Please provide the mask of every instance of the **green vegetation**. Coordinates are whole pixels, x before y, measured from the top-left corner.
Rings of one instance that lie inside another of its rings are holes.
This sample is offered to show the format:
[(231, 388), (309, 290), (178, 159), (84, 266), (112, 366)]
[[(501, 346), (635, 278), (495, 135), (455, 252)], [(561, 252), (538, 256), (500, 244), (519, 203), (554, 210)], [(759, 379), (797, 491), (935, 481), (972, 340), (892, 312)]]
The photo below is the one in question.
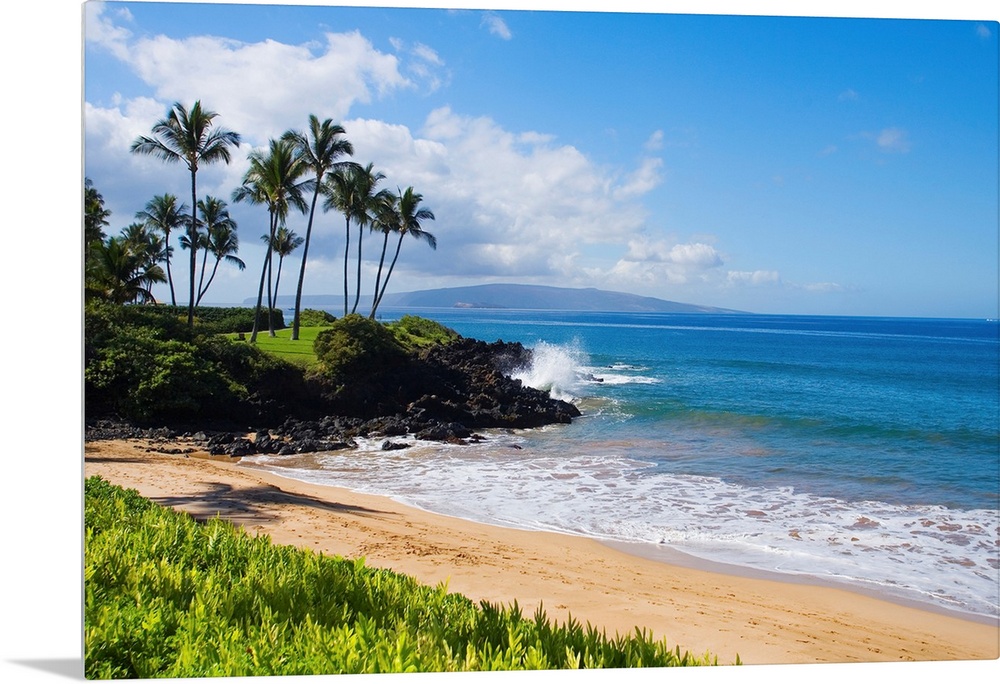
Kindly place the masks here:
[[(249, 332), (253, 326), (254, 310), (248, 307), (196, 307), (194, 311), (197, 332), (204, 334), (216, 334)], [(155, 318), (158, 314), (177, 315), (186, 314), (187, 307), (158, 306), (151, 315)], [(278, 309), (270, 309), (271, 323), (277, 331), (286, 328), (282, 312)], [(138, 317), (144, 316), (140, 310), (133, 314)], [(268, 310), (264, 310), (261, 315), (268, 316)], [(141, 307), (146, 310), (152, 307)]]
[[(376, 312), (385, 294), (388, 283), (398, 259), (404, 235), (410, 235), (417, 239), (427, 242), (430, 247), (436, 250), (437, 242), (435, 236), (423, 229), (421, 221), (435, 220), (433, 212), (426, 208), (418, 207), (424, 198), (410, 186), (400, 196), (389, 193), (387, 204), (380, 200), (375, 203), (373, 227), (384, 234), (382, 253), (379, 266), (375, 292), (376, 296), (370, 315), (371, 318), (375, 318)], [(396, 232), (398, 237), (394, 255), (380, 289), (379, 282), (384, 262), (388, 238), (390, 232)]]
[(291, 142), (298, 156), (304, 160), (305, 165), (314, 176), (313, 195), (311, 200), (296, 292), (291, 340), (298, 340), (302, 317), (301, 303), (307, 259), (318, 198), (324, 187), (324, 178), (328, 172), (343, 168), (347, 163), (336, 161), (339, 157), (353, 154), (353, 146), (346, 138), (344, 128), (330, 119), (321, 122), (316, 115), (310, 113), (308, 134), (293, 130), (286, 131), (282, 137)]
[[(350, 313), (356, 313), (361, 298), (364, 227), (382, 233), (383, 240), (369, 317), (374, 318), (396, 264), (404, 235), (410, 235), (436, 248), (436, 240), (421, 224), (436, 218), (431, 210), (419, 206), (424, 198), (411, 187), (398, 194), (377, 187), (386, 177), (370, 163), (366, 166), (340, 159), (355, 152), (342, 126), (310, 114), (307, 133), (288, 128), (278, 139), (271, 138), (267, 149), (255, 148), (248, 151), (249, 166), (231, 200), (267, 207), (270, 228), (263, 238), (269, 246), (262, 264), (255, 311), (261, 312), (266, 284), (268, 310), (276, 299), (284, 257), (302, 245), (292, 324), (291, 340), (299, 340), (303, 283), (318, 199), (323, 196), (322, 210), (340, 212), (345, 218), (344, 275), (344, 316), (348, 315), (352, 223), (357, 227), (355, 295)], [(103, 229), (110, 224), (103, 198), (88, 177), (84, 183), (85, 299), (137, 304), (157, 304), (152, 287), (159, 282), (168, 284), (171, 305), (177, 306), (172, 259), (171, 234), (179, 234), (180, 247), (189, 253), (187, 327), (195, 328), (195, 311), (210, 287), (222, 261), (244, 271), (246, 264), (238, 257), (239, 243), (237, 227), (222, 199), (214, 197), (197, 198), (197, 170), (204, 165), (217, 162), (230, 163), (232, 152), (240, 147), (241, 135), (217, 126), (218, 113), (203, 107), (199, 99), (189, 108), (175, 101), (164, 118), (154, 124), (149, 136), (138, 136), (129, 147), (132, 153), (151, 156), (170, 164), (184, 164), (190, 175), (191, 204), (186, 206), (174, 194), (155, 195), (135, 217), (143, 221), (125, 228), (119, 237), (108, 237)], [(292, 208), (308, 215), (305, 237), (299, 238), (285, 223)], [(391, 233), (399, 236), (389, 269), (383, 272)], [(254, 344), (263, 321), (256, 314), (248, 331)], [(276, 333), (273, 317), (265, 316), (271, 339)], [(277, 268), (273, 264), (273, 254), (278, 254)]]
[[(269, 150), (254, 149), (248, 155), (249, 167), (243, 178), (242, 185), (234, 191), (233, 200), (258, 205), (266, 205), (269, 215), (269, 230), (265, 243), (273, 246), (278, 228), (285, 223), (290, 207), (304, 211), (306, 207), (302, 194), (304, 185), (298, 180), (305, 170), (305, 161), (296, 155), (293, 145), (289, 141), (271, 139)], [(267, 299), (269, 306), (273, 301), (272, 261), (273, 249), (268, 249), (262, 267), (255, 308), (259, 311), (262, 305), (265, 282), (267, 283)], [(250, 338), (251, 343), (256, 341), (259, 322), (255, 319)], [(274, 331), (271, 327), (268, 335), (274, 337)]]
[(306, 325), (312, 327), (328, 326), (336, 320), (336, 317), (326, 311), (314, 309), (305, 309), (300, 312), (300, 321), (301, 325)]
[(376, 412), (382, 399), (399, 388), (399, 373), (404, 373), (412, 350), (457, 339), (458, 334), (435, 322), (410, 315), (386, 325), (356, 314), (338, 320), (322, 310), (303, 310), (299, 340), (293, 340), (279, 310), (270, 310), (275, 337), (261, 336), (254, 345), (246, 342), (247, 333), (253, 326), (254, 308), (195, 307), (193, 328), (186, 325), (187, 307), (120, 305), (95, 298), (85, 306), (85, 348), (84, 371), (87, 413), (91, 415), (113, 414), (136, 422), (208, 420), (219, 419), (244, 423), (267, 419), (280, 422), (289, 416), (325, 415), (362, 408)]
[(386, 326), (358, 314), (348, 314), (317, 335), (314, 346), (322, 373), (336, 385), (343, 387), (366, 376), (385, 373), (403, 364), (406, 358), (406, 351)]
[[(293, 328), (277, 329), (275, 337), (259, 337), (255, 344), (257, 348), (303, 368), (308, 368), (316, 364), (319, 359), (314, 346), (316, 340), (325, 329), (341, 327), (344, 335), (337, 344), (325, 339), (320, 345), (345, 344), (347, 339), (359, 334), (367, 336), (370, 325), (344, 324), (336, 325), (337, 318), (326, 312), (307, 308), (301, 312), (299, 340), (294, 339)], [(403, 348), (410, 351), (438, 344), (446, 344), (459, 338), (458, 333), (432, 320), (407, 314), (400, 319), (383, 325)], [(352, 343), (347, 345), (351, 350), (345, 357), (338, 359), (338, 366), (370, 362), (370, 359), (364, 360), (355, 352), (358, 345)], [(251, 315), (253, 310), (243, 310)], [(327, 348), (328, 355), (334, 353)]]
[[(167, 163), (183, 163), (190, 173), (191, 202), (191, 218), (184, 224), (189, 252), (189, 273), (188, 326), (192, 327), (196, 300), (197, 249), (201, 243), (199, 231), (200, 223), (197, 214), (198, 205), (196, 180), (199, 167), (220, 161), (229, 164), (231, 157), (230, 148), (238, 148), (241, 140), (240, 134), (213, 126), (218, 113), (203, 108), (199, 99), (189, 110), (179, 103), (174, 103), (166, 117), (153, 125), (152, 136), (139, 136), (130, 147), (131, 152), (156, 157)], [(171, 248), (167, 245), (167, 258)]]
[[(226, 202), (219, 198), (206, 196), (205, 200), (199, 200), (198, 207), (201, 212), (204, 232), (199, 233), (199, 246), (203, 251), (196, 303), (196, 310), (214, 279), (221, 261), (225, 261), (242, 271), (246, 269), (246, 264), (236, 256), (239, 249), (239, 241), (236, 222), (230, 216)], [(207, 282), (204, 280), (209, 253), (213, 256), (213, 266)], [(182, 237), (182, 247), (187, 241)]]
[(293, 329), (289, 328), (276, 331), (275, 337), (258, 337), (255, 345), (257, 349), (275, 356), (304, 369), (315, 365), (317, 358), (314, 348), (314, 343), (320, 332), (328, 328), (329, 324), (321, 326), (306, 325), (306, 314), (304, 310), (301, 317), (302, 323), (298, 340), (292, 339)]
[(192, 330), (185, 324), (184, 307), (123, 306), (92, 300), (85, 308), (84, 373), (87, 412), (96, 415), (110, 412), (135, 421), (227, 418), (235, 420), (258, 415), (269, 406), (288, 408), (304, 401), (304, 380), (301, 371), (287, 363), (248, 344), (232, 342), (216, 333), (232, 331), (231, 325), (243, 326), (254, 310), (197, 310), (205, 315)]
[(540, 609), (528, 620), (515, 603), (508, 607), (472, 601), (441, 586), (433, 588), (391, 571), (367, 568), (362, 560), (353, 561), (272, 544), (267, 537), (253, 537), (217, 518), (200, 525), (187, 515), (160, 507), (130, 490), (124, 490), (94, 476), (85, 481), (85, 562), (84, 649), (86, 678), (123, 678), (239, 676), (391, 672), (648, 667), (717, 664), (711, 656), (693, 657), (642, 631), (614, 638), (572, 619), (562, 624), (550, 622)]
[(407, 314), (398, 320), (384, 325), (394, 335), (398, 342), (408, 349), (414, 349), (426, 347), (438, 344), (445, 344), (459, 339), (460, 335), (455, 331), (432, 320)]

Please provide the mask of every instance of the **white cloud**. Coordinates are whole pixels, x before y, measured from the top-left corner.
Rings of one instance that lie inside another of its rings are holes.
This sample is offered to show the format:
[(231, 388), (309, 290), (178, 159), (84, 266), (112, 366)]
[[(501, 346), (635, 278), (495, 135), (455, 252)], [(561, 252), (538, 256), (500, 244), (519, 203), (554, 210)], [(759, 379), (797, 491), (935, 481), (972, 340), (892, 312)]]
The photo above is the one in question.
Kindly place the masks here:
[(727, 275), (727, 282), (733, 285), (750, 285), (754, 286), (771, 285), (781, 285), (781, 279), (778, 271), (768, 270), (756, 270), (754, 271), (729, 271)]
[(859, 93), (852, 89), (847, 89), (839, 94), (838, 99), (840, 101), (856, 101), (860, 98)]
[(657, 151), (663, 148), (665, 135), (662, 130), (657, 130), (648, 138), (645, 144), (645, 149), (648, 151)]
[(819, 294), (845, 292), (850, 291), (850, 288), (834, 282), (798, 283), (784, 281), (778, 272), (773, 270), (757, 270), (753, 271), (729, 271), (726, 278), (727, 286), (743, 286), (758, 287), (762, 286), (777, 287), (788, 290), (796, 290)]
[(976, 32), (978, 37), (984, 40), (988, 40), (992, 36), (992, 32), (990, 28), (985, 24), (981, 23), (976, 25)]
[[(108, 5), (102, 2), (89, 2), (84, 5), (85, 16), (84, 33), (85, 39), (88, 44), (100, 46), (118, 58), (123, 60), (127, 59), (128, 42), (132, 34), (128, 29), (118, 26), (105, 15)], [(121, 21), (130, 22), (132, 17), (127, 8), (121, 8), (114, 13)]]
[(438, 66), (443, 65), (443, 61), (434, 49), (429, 46), (419, 43), (413, 47), (413, 54), (420, 58), (423, 61), (429, 64), (438, 65)]
[[(378, 149), (388, 168), (419, 178), (429, 196), (433, 192), (434, 209), (450, 219), (441, 229), (455, 232), (441, 250), (454, 250), (455, 259), (448, 266), (482, 274), (537, 275), (564, 273), (579, 245), (621, 241), (640, 227), (645, 217), (640, 206), (619, 199), (621, 187), (574, 147), (556, 144), (550, 136), (529, 132), (517, 133), (505, 130), (487, 117), (465, 117), (443, 107), (430, 113), (418, 138), (386, 144), (382, 135), (356, 142), (356, 149)], [(410, 150), (423, 149), (419, 164)], [(404, 155), (395, 154), (394, 149), (407, 151)]]
[(886, 128), (879, 132), (875, 138), (877, 144), (880, 150), (893, 153), (905, 153), (909, 151), (911, 147), (907, 132), (905, 130), (897, 128)]
[(408, 47), (406, 41), (396, 38), (391, 38), (390, 42), (395, 50), (405, 57), (405, 71), (413, 76), (415, 80), (421, 83), (426, 92), (433, 92), (439, 89), (449, 80), (450, 76), (440, 55), (431, 47), (422, 43), (414, 43), (412, 47)]
[(843, 292), (849, 289), (837, 283), (831, 282), (821, 282), (819, 283), (811, 283), (803, 285), (801, 288), (811, 292), (825, 293), (836, 292)]
[[(398, 90), (417, 87), (415, 82), (401, 73), (398, 56), (379, 52), (359, 32), (327, 33), (321, 45), (290, 45), (271, 40), (249, 43), (211, 36), (176, 39), (161, 35), (132, 40), (130, 32), (113, 24), (100, 4), (87, 4), (87, 42), (103, 46), (124, 62), (153, 90), (163, 104), (157, 118), (163, 117), (169, 104), (176, 101), (189, 104), (200, 97), (204, 105), (220, 114), (219, 124), (248, 136), (253, 144), (261, 144), (297, 122), (304, 124), (310, 112), (319, 112), (338, 121), (346, 117), (356, 103), (367, 103)], [(415, 55), (413, 74), (433, 88), (440, 86), (440, 58), (429, 46), (417, 45), (410, 54)], [(147, 129), (155, 119), (146, 122)]]
[(590, 277), (610, 285), (627, 288), (641, 286), (647, 289), (665, 285), (681, 285), (696, 281), (702, 282), (710, 280), (713, 269), (723, 265), (723, 259), (714, 246), (701, 242), (679, 243), (666, 240), (653, 240), (644, 235), (628, 240), (626, 253), (608, 270), (590, 269)]
[(618, 188), (615, 194), (616, 198), (623, 199), (644, 195), (659, 185), (662, 180), (660, 170), (663, 164), (662, 160), (657, 158), (648, 158), (643, 160), (640, 167), (626, 177), (625, 183)]
[(486, 12), (483, 17), (481, 25), (486, 26), (492, 34), (496, 35), (505, 40), (512, 40), (512, 33), (504, 20), (500, 16), (493, 12)]

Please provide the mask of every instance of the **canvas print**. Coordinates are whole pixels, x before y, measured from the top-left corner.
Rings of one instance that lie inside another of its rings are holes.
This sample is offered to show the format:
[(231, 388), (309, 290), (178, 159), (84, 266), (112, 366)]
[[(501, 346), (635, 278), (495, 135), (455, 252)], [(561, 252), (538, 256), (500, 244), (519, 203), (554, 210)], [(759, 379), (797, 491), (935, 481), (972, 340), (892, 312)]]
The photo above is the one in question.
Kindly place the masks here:
[(697, 667), (875, 662), (997, 660), (1000, 611), (998, 227), (998, 23), (989, 17), (940, 20), (403, 7), (91, 1), (83, 5), (84, 67), (83, 120), (84, 666), (87, 679)]

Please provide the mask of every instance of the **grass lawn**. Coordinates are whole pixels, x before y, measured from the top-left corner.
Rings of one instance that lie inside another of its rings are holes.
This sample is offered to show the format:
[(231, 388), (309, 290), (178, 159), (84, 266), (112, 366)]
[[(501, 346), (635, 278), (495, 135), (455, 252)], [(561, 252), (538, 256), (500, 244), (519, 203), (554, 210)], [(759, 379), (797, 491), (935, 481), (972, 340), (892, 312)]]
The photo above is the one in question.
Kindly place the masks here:
[(325, 328), (324, 326), (306, 327), (300, 327), (298, 340), (291, 340), (291, 327), (275, 331), (275, 337), (270, 337), (267, 330), (259, 331), (255, 345), (260, 349), (271, 353), (299, 366), (305, 367), (316, 362), (317, 358), (313, 348), (313, 344), (319, 332)]

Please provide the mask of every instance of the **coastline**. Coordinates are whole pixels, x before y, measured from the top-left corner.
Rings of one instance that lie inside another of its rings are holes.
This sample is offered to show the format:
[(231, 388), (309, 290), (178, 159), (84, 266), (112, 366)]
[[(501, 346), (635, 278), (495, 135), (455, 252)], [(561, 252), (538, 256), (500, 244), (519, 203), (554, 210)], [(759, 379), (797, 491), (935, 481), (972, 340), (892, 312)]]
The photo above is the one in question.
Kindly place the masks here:
[(833, 588), (887, 602), (965, 621), (975, 622), (994, 627), (1000, 627), (1000, 619), (985, 615), (953, 609), (926, 601), (892, 594), (881, 588), (860, 587), (847, 581), (840, 581), (815, 575), (771, 571), (704, 559), (668, 547), (656, 548), (649, 544), (634, 542), (602, 541), (606, 546), (627, 554), (675, 566), (719, 574), (774, 581), (779, 583)]
[(693, 653), (712, 652), (725, 664), (739, 659), (748, 664), (993, 660), (1000, 656), (1000, 628), (839, 588), (712, 572), (643, 557), (588, 538), (545, 532), (530, 532), (470, 522), (405, 506), (389, 499), (280, 477), (258, 468), (240, 466), (230, 459), (209, 459), (205, 453), (165, 454), (143, 440), (111, 440), (84, 443), (84, 477), (98, 475), (159, 502), (201, 517), (221, 516), (255, 534), (267, 534), (274, 541), (347, 557), (365, 556), (367, 564), (406, 573), (427, 584), (447, 583), (449, 589), (474, 599), (506, 604), (515, 600), (529, 616), (540, 603), (550, 618), (562, 621), (569, 615), (607, 630), (608, 634), (630, 632), (637, 626), (651, 630), (654, 635)]

